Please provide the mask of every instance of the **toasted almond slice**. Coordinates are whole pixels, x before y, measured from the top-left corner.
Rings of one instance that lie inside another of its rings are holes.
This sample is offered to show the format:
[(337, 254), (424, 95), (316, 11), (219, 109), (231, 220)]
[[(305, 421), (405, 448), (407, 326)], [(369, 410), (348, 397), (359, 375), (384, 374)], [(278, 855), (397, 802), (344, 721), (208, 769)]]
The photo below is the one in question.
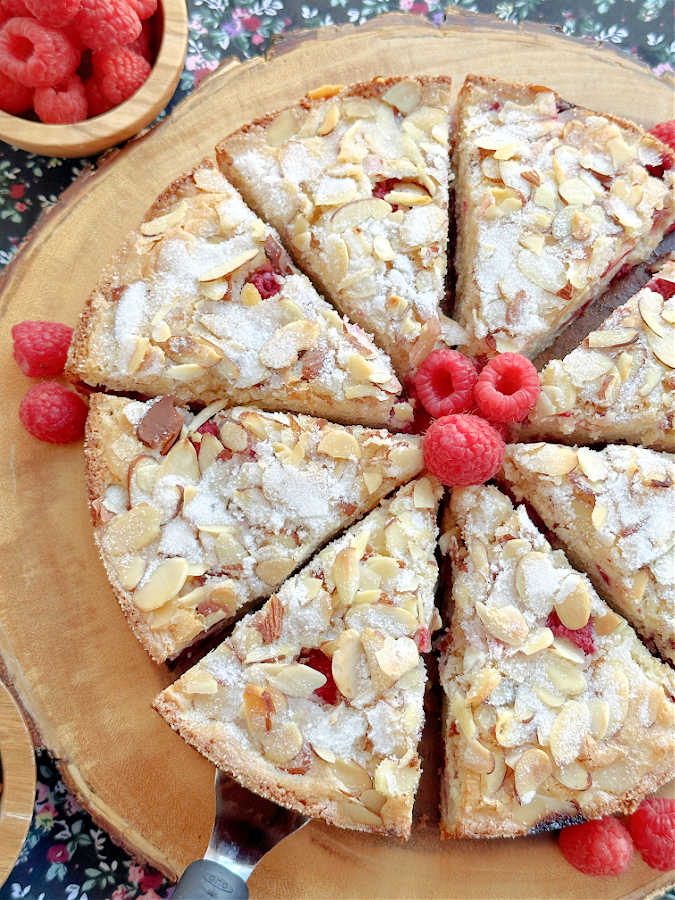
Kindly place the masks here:
[(516, 794), (521, 805), (525, 805), (531, 802), (534, 798), (537, 788), (541, 786), (552, 773), (553, 768), (550, 757), (542, 750), (535, 748), (530, 748), (519, 757), (514, 770), (514, 783)]
[(248, 445), (248, 439), (246, 431), (242, 426), (232, 421), (225, 421), (220, 428), (220, 438), (224, 446), (234, 452), (240, 452), (245, 450)]
[(125, 590), (134, 590), (143, 576), (146, 566), (145, 560), (139, 555), (135, 554), (130, 556), (128, 555), (118, 558), (115, 562), (115, 567), (121, 587)]
[(337, 646), (332, 657), (332, 676), (339, 691), (349, 700), (356, 696), (357, 688), (357, 668), (362, 657), (363, 653), (358, 632), (353, 629), (347, 629), (341, 633), (337, 641)]
[(256, 576), (268, 585), (273, 586), (280, 584), (292, 572), (295, 567), (295, 560), (291, 558), (276, 557), (258, 562), (255, 567)]
[(384, 102), (397, 109), (406, 116), (418, 107), (421, 97), (421, 87), (418, 82), (405, 80), (398, 82), (393, 85), (383, 94), (381, 98)]
[(312, 697), (314, 691), (326, 683), (326, 676), (317, 670), (305, 665), (295, 663), (280, 667), (277, 673), (270, 677), (270, 682), (287, 696), (307, 699)]
[(588, 622), (590, 616), (591, 604), (590, 592), (586, 583), (581, 577), (571, 576), (564, 581), (560, 592), (555, 602), (555, 609), (563, 625), (570, 629), (575, 630), (583, 628)]
[(254, 284), (250, 282), (246, 282), (241, 289), (240, 300), (243, 306), (250, 307), (257, 305), (262, 301), (262, 296)]
[(495, 754), (473, 737), (463, 745), (463, 762), (470, 771), (485, 775), (488, 775), (494, 771), (495, 767)]
[(340, 109), (338, 104), (334, 103), (328, 108), (320, 125), (317, 131), (317, 136), (324, 136), (330, 134), (334, 129), (340, 119)]
[(485, 627), (492, 636), (512, 646), (521, 646), (528, 637), (529, 629), (526, 621), (522, 614), (515, 606), (511, 605), (500, 607), (490, 607), (483, 603), (477, 602), (475, 607), (479, 618)]
[(566, 661), (553, 659), (547, 666), (547, 674), (556, 689), (566, 696), (576, 696), (582, 693), (586, 688), (586, 680), (584, 674), (574, 665)]
[(184, 198), (168, 212), (140, 225), (140, 229), (141, 233), (147, 236), (151, 236), (160, 235), (166, 232), (171, 228), (181, 223), (184, 219), (188, 209), (188, 203)]
[(160, 513), (152, 506), (146, 503), (142, 503), (123, 513), (119, 514), (109, 521), (103, 534), (102, 543), (105, 550), (112, 555), (118, 556), (142, 549), (160, 536)]
[(584, 702), (571, 700), (566, 702), (556, 717), (551, 727), (549, 738), (549, 745), (555, 763), (561, 768), (568, 765), (578, 757), (585, 737), (590, 731), (591, 717), (589, 708)]
[(374, 197), (355, 200), (338, 207), (332, 215), (331, 220), (332, 225), (335, 229), (346, 230), (357, 226), (368, 219), (383, 220), (392, 210), (391, 205), (383, 199)]
[(331, 575), (339, 598), (343, 606), (350, 606), (352, 602), (359, 583), (359, 557), (354, 547), (346, 547), (338, 553), (331, 568)]
[(341, 84), (332, 84), (328, 83), (322, 85), (307, 92), (307, 97), (310, 99), (324, 99), (332, 97), (341, 91), (345, 85)]
[(599, 330), (591, 332), (587, 339), (589, 348), (610, 348), (628, 345), (632, 343), (637, 339), (638, 333), (636, 329), (630, 328), (617, 328), (615, 329)]
[(651, 330), (647, 331), (647, 340), (652, 351), (659, 361), (671, 369), (675, 369), (675, 328), (670, 327), (663, 337), (653, 334)]
[(200, 275), (197, 279), (201, 282), (211, 282), (223, 278), (252, 260), (260, 253), (259, 248), (252, 248), (241, 253)]
[(599, 452), (591, 450), (585, 447), (580, 447), (577, 451), (577, 455), (579, 467), (584, 474), (592, 481), (596, 482), (604, 480), (608, 474), (608, 469), (603, 457)]
[(592, 783), (592, 778), (590, 773), (582, 764), (577, 761), (573, 761), (562, 768), (558, 766), (553, 767), (553, 775), (560, 783), (571, 790), (580, 791), (588, 790)]
[(143, 612), (148, 612), (159, 608), (177, 595), (183, 586), (187, 577), (188, 565), (186, 560), (181, 557), (172, 557), (159, 564), (145, 584), (134, 593), (133, 601), (137, 608)]
[(189, 694), (200, 694), (211, 695), (217, 693), (218, 687), (218, 683), (211, 673), (202, 668), (195, 666), (184, 674), (181, 680), (181, 687)]
[(413, 502), (416, 509), (433, 509), (435, 506), (435, 500), (433, 488), (430, 480), (426, 477), (418, 480), (415, 484), (413, 492)]
[(317, 451), (336, 459), (359, 459), (361, 456), (361, 448), (355, 437), (349, 431), (326, 428), (317, 447)]
[(194, 363), (186, 363), (168, 367), (165, 374), (167, 378), (185, 382), (192, 381), (204, 375), (206, 371), (204, 367)]
[(622, 624), (623, 620), (611, 610), (607, 610), (603, 616), (595, 617), (593, 622), (596, 633), (600, 636), (610, 634), (618, 628)]

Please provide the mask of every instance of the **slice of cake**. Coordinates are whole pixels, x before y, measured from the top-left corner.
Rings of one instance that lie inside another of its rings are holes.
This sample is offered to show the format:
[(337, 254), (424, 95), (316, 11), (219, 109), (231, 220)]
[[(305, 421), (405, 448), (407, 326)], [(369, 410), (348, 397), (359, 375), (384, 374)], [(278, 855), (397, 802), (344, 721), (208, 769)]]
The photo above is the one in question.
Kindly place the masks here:
[(452, 561), (452, 622), (441, 659), (441, 679), (445, 694), (444, 724), (446, 764), (442, 782), (442, 829), (446, 837), (509, 837), (560, 827), (574, 821), (633, 811), (646, 794), (656, 790), (675, 775), (675, 679), (673, 670), (650, 655), (628, 624), (605, 605), (586, 578), (571, 568), (562, 551), (553, 551), (521, 505), (516, 509), (495, 487), (481, 486), (453, 490), (440, 544)]
[(221, 142), (217, 149), (218, 164), (252, 207), (276, 227), (299, 265), (339, 309), (372, 334), (379, 345), (388, 352), (400, 377), (410, 374), (434, 346), (442, 332), (441, 302), (445, 292), (449, 166), (449, 78), (381, 78), (348, 87), (328, 85), (309, 93), (300, 103), (247, 125)]
[(655, 645), (663, 656), (675, 663), (675, 463), (672, 455), (641, 448), (610, 445), (600, 451), (549, 444), (515, 444), (507, 446), (503, 471), (504, 479), (516, 498), (531, 504), (548, 528), (558, 536), (573, 564), (587, 572), (598, 592), (629, 620), (644, 639)]
[(173, 184), (155, 203), (144, 222), (133, 232), (106, 271), (85, 306), (70, 349), (66, 375), (93, 386), (152, 395), (171, 394), (183, 402), (226, 400), (232, 404), (250, 404), (329, 417), (334, 420), (373, 425), (388, 425), (400, 388), (388, 358), (359, 327), (344, 319), (319, 296), (309, 280), (294, 267), (273, 230), (254, 215), (214, 165), (208, 161)]
[(115, 594), (137, 638), (156, 662), (172, 658), (205, 633), (241, 614), (254, 599), (267, 596), (329, 539), (377, 505), (381, 498), (416, 475), (423, 466), (420, 438), (357, 426), (344, 426), (302, 415), (263, 412), (252, 408), (221, 409), (222, 401), (194, 416), (167, 397), (141, 402), (99, 394), (92, 396), (85, 445), (88, 484), (96, 541)]
[(523, 426), (513, 431), (519, 437), (555, 439), (572, 442), (595, 442), (624, 441), (665, 450), (675, 450), (675, 295), (675, 259), (671, 257), (644, 287), (625, 304), (619, 307), (575, 349), (562, 359), (549, 362), (540, 374), (541, 390), (536, 406)]
[(230, 637), (155, 699), (155, 707), (183, 737), (245, 786), (279, 803), (342, 827), (406, 837), (410, 833), (412, 808), (421, 769), (417, 749), (424, 717), (425, 667), (419, 652), (430, 649), (429, 633), (441, 623), (435, 609), (437, 510), (442, 488), (433, 478), (424, 477), (404, 487), (320, 553), (300, 573), (285, 583), (260, 611), (240, 621)]
[(458, 129), (454, 155), (456, 178), (457, 239), (456, 260), (457, 280), (455, 316), (470, 335), (464, 349), (474, 355), (490, 355), (511, 350), (533, 357), (552, 342), (556, 335), (585, 304), (599, 295), (622, 266), (646, 259), (675, 220), (675, 155), (669, 147), (630, 122), (575, 107), (542, 86), (509, 83), (490, 78), (468, 76), (458, 99)]

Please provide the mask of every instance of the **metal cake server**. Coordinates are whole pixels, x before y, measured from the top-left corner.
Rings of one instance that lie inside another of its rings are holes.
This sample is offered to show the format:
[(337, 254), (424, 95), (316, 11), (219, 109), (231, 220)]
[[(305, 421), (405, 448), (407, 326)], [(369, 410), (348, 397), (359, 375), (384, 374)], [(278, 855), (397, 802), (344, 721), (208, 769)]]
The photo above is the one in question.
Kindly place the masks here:
[(173, 900), (245, 900), (249, 896), (246, 882), (257, 864), (268, 851), (285, 838), (305, 825), (310, 820), (301, 814), (281, 807), (247, 790), (218, 769), (215, 777), (216, 813), (213, 830), (204, 858), (191, 863), (184, 872), (174, 891)]

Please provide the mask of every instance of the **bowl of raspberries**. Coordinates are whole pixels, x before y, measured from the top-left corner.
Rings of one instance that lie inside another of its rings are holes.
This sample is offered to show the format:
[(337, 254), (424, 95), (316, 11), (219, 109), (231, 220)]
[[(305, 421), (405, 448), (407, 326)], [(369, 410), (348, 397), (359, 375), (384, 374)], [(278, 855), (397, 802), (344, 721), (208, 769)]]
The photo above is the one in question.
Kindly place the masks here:
[(184, 64), (188, 32), (185, 0), (0, 0), (0, 139), (21, 148), (46, 155), (73, 157), (95, 154), (134, 135), (153, 120), (171, 98)]

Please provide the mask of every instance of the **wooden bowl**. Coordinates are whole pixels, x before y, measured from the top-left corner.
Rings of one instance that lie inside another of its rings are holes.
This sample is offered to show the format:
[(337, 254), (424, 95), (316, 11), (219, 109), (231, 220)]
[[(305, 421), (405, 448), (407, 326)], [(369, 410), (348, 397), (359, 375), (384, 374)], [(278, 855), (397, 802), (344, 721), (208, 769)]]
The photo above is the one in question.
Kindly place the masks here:
[(106, 113), (78, 123), (65, 125), (46, 124), (11, 115), (0, 111), (0, 139), (19, 148), (47, 156), (70, 157), (82, 157), (98, 153), (136, 134), (153, 120), (167, 104), (173, 94), (182, 70), (187, 47), (188, 33), (187, 12), (185, 0), (158, 0), (163, 13), (163, 26), (161, 42), (151, 73), (139, 90), (125, 102)]
[(0, 757), (2, 764), (2, 795), (0, 799), (0, 888), (5, 882), (15, 863), (29, 828), (33, 813), (36, 781), (36, 770), (32, 739), (18, 705), (4, 684), (0, 681)]

